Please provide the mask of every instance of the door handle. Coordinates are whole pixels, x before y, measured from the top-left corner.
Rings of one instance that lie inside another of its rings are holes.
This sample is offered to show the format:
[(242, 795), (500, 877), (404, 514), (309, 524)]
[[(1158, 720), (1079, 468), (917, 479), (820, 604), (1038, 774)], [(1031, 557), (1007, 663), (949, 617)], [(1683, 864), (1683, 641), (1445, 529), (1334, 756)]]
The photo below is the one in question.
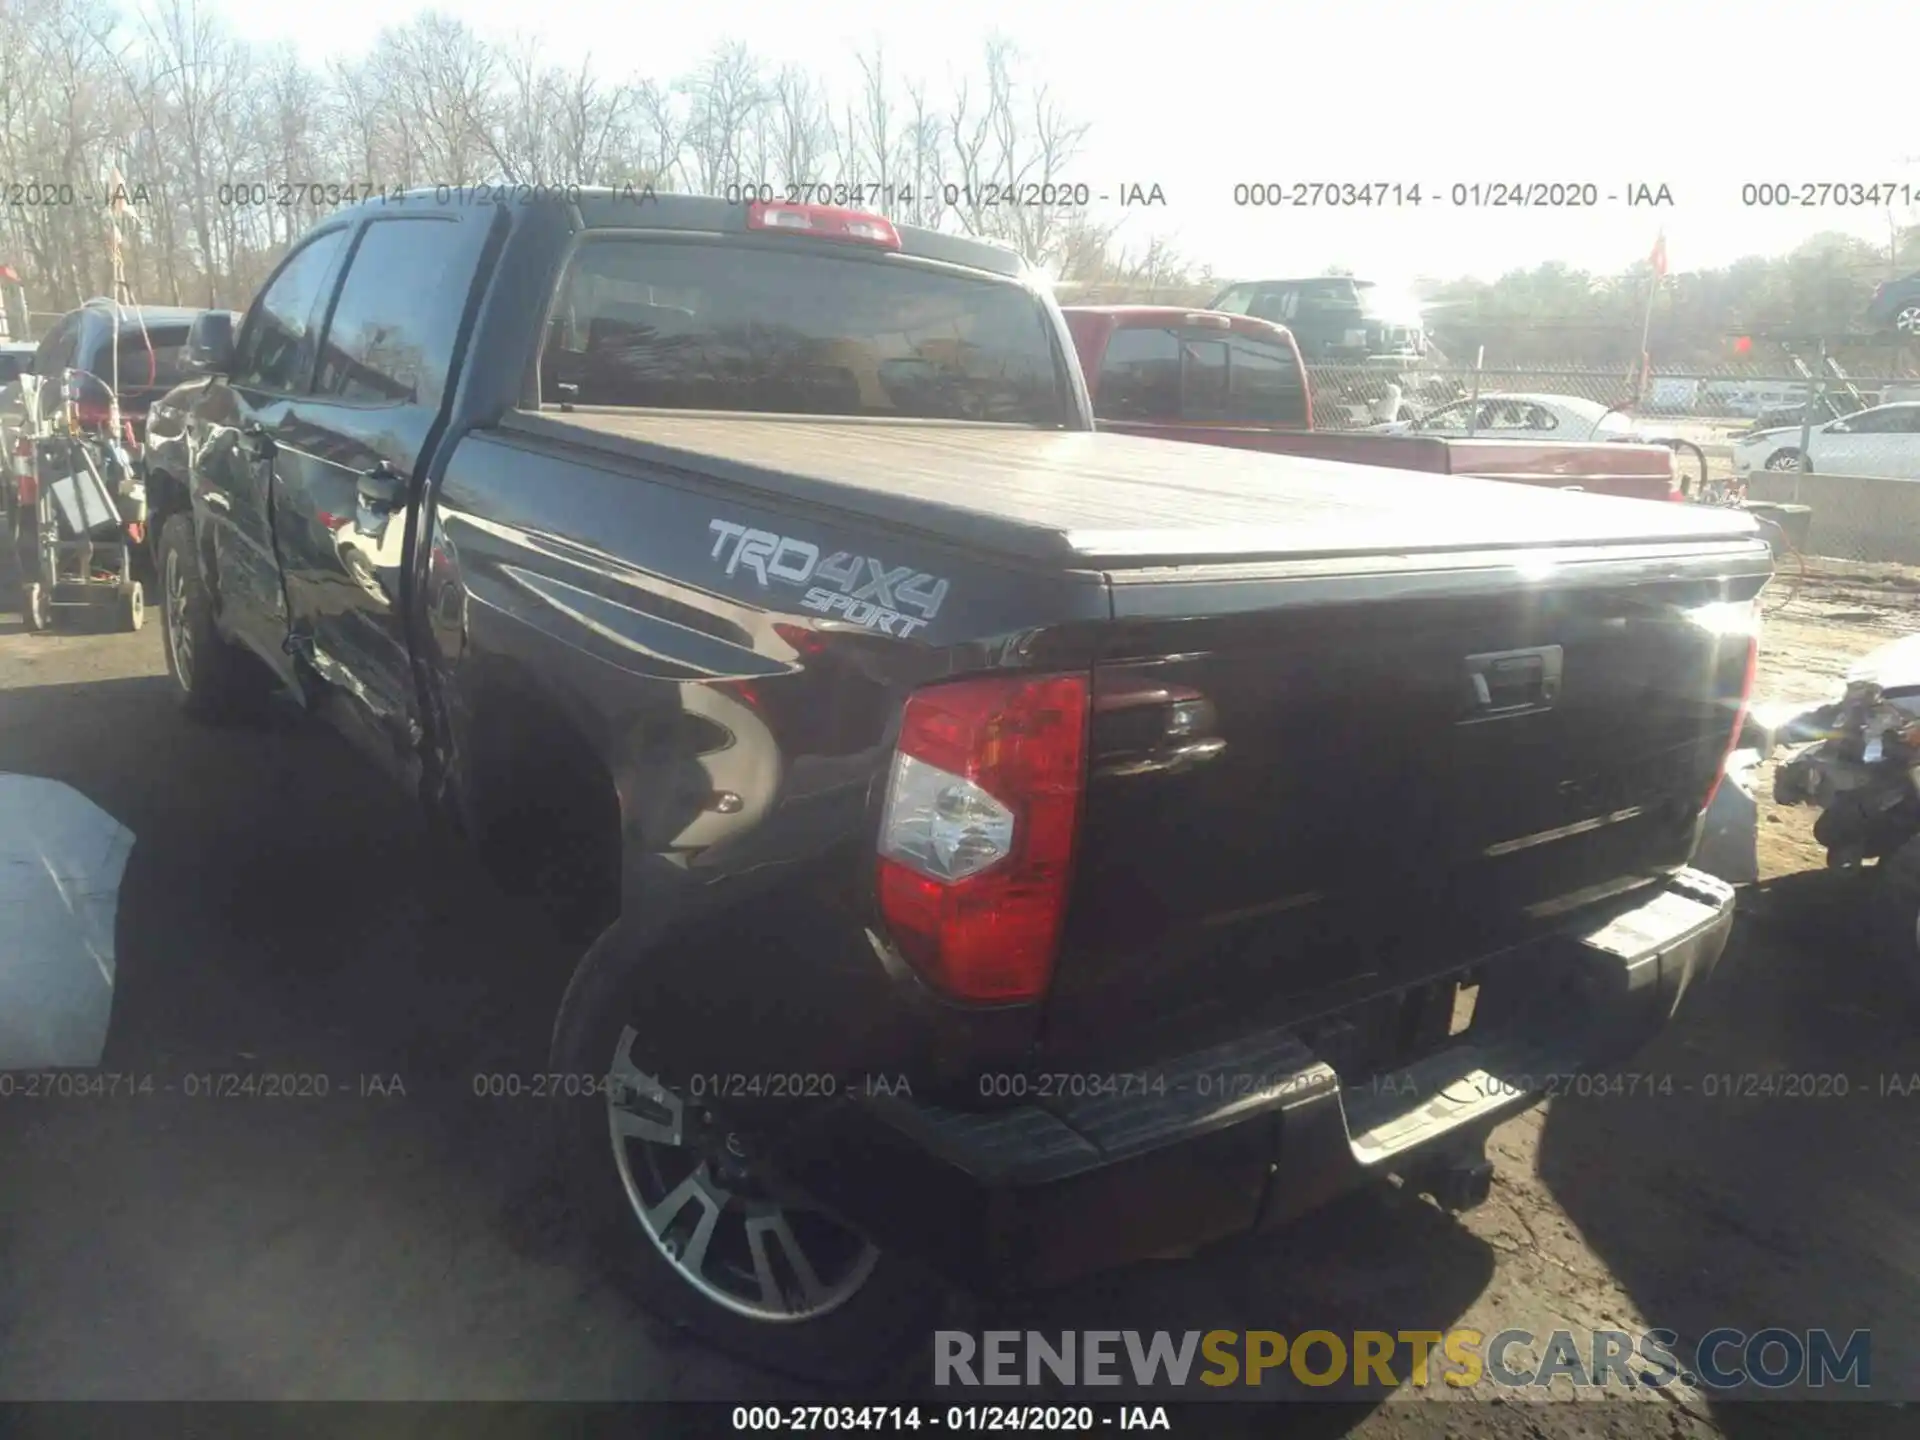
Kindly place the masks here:
[(1524, 714), (1551, 708), (1559, 695), (1564, 653), (1559, 645), (1467, 656), (1466, 670), (1471, 696), (1463, 723)]
[(358, 501), (369, 510), (377, 514), (391, 513), (405, 505), (407, 478), (384, 460), (358, 477), (356, 487)]
[(277, 445), (272, 436), (261, 423), (254, 422), (242, 427), (241, 435), (250, 443), (251, 453), (256, 461), (272, 460), (277, 452)]

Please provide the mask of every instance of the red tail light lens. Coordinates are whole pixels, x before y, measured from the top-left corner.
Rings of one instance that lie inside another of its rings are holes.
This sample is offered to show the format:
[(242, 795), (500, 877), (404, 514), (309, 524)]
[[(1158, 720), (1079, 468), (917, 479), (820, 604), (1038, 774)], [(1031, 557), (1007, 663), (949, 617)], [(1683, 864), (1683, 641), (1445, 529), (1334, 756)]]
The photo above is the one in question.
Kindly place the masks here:
[(39, 491), (37, 476), (30, 474), (19, 477), (17, 487), (18, 503), (22, 508), (37, 505)]
[(1085, 674), (974, 679), (938, 685), (916, 692), (906, 705), (878, 839), (878, 892), (881, 914), (899, 950), (934, 987), (959, 1000), (1004, 1003), (1031, 1000), (1044, 994), (1051, 977), (1068, 895), (1083, 789), (1089, 681)]
[(902, 247), (895, 225), (884, 217), (836, 207), (755, 201), (748, 206), (747, 229), (757, 231), (781, 231), (875, 246), (896, 251)]

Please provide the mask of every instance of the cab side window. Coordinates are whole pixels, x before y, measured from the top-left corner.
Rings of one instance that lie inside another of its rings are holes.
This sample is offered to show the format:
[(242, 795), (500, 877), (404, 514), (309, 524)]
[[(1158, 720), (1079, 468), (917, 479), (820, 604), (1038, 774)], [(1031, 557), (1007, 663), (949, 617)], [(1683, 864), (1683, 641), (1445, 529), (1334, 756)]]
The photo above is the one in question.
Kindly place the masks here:
[(325, 233), (307, 244), (282, 269), (254, 307), (242, 338), (231, 381), (235, 386), (282, 394), (301, 393), (311, 372), (314, 353), (313, 336), (320, 300), (349, 234), (344, 228)]

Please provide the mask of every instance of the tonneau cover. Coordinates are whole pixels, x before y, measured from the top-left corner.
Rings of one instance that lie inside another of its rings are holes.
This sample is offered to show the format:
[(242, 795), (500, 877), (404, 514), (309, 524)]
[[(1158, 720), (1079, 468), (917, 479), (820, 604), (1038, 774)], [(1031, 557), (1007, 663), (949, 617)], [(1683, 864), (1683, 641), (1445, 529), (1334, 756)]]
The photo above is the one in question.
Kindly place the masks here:
[(800, 500), (852, 509), (1005, 553), (1090, 567), (1129, 568), (1153, 564), (1639, 544), (1739, 542), (1757, 534), (1756, 523), (1742, 511), (1560, 492), (1487, 481), (1097, 432), (1055, 432), (969, 423), (768, 417), (735, 414), (578, 409), (512, 414), (504, 427), (548, 440), (591, 446), (654, 465), (702, 474)]

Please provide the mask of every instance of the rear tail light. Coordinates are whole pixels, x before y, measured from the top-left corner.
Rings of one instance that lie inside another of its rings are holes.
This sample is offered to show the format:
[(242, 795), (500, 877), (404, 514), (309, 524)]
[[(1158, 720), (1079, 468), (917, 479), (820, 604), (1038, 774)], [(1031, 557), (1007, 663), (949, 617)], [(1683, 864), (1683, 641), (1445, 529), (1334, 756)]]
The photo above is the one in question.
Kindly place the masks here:
[(39, 493), (37, 476), (32, 474), (19, 476), (17, 488), (18, 504), (22, 507), (29, 507), (37, 504)]
[(906, 705), (879, 831), (877, 881), (880, 912), (900, 953), (936, 988), (958, 1000), (1002, 1003), (1033, 1000), (1045, 992), (1052, 973), (1068, 896), (1083, 790), (1089, 680), (1085, 674), (981, 678), (932, 686), (912, 694)]
[(1762, 612), (1761, 601), (1757, 598), (1747, 602), (1722, 602), (1701, 607), (1691, 612), (1689, 618), (1718, 637), (1719, 644), (1744, 642), (1746, 647), (1743, 676), (1728, 733), (1701, 806), (1703, 814), (1711, 806), (1724, 779), (1727, 765), (1737, 746), (1751, 702), (1757, 671), (1758, 644)]
[(874, 246), (897, 251), (902, 247), (897, 229), (886, 217), (836, 207), (755, 201), (748, 206), (747, 229), (757, 231), (780, 231)]

